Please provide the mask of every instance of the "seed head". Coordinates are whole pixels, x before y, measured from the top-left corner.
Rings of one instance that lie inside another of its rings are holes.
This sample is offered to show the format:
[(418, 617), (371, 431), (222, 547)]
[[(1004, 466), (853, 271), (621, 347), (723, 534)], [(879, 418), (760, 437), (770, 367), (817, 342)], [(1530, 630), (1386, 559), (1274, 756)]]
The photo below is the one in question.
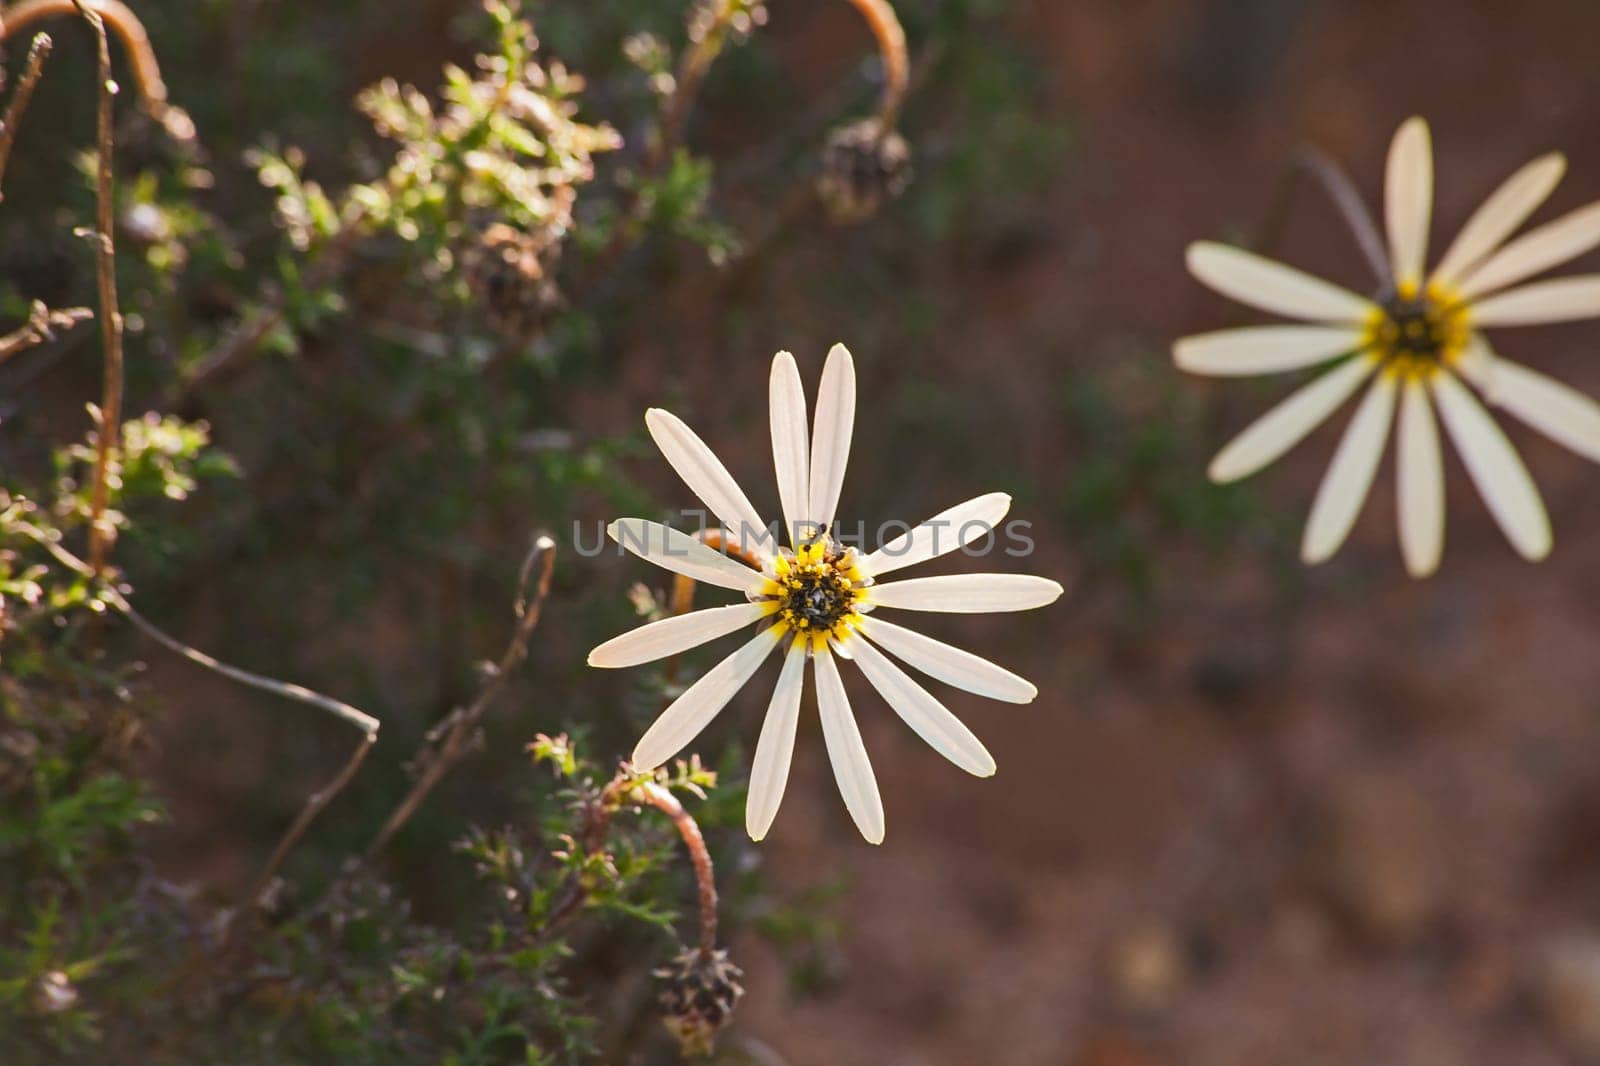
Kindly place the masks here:
[(709, 952), (691, 949), (677, 956), (670, 964), (655, 971), (655, 975), (661, 982), (659, 1001), (663, 1023), (678, 1041), (685, 1056), (708, 1056), (712, 1052), (716, 1035), (725, 1026), (744, 991), (739, 981), (743, 976), (742, 970), (731, 962), (724, 950)]
[(839, 226), (860, 223), (873, 216), (883, 204), (901, 195), (909, 184), (912, 174), (910, 149), (905, 139), (893, 129), (885, 130), (877, 119), (868, 119), (835, 129), (830, 135), (824, 149), (817, 190), (833, 222)]
[(560, 294), (551, 276), (560, 245), (551, 233), (529, 233), (496, 221), (477, 231), (462, 254), (461, 265), (468, 285), (492, 326), (511, 340), (525, 340), (533, 335), (548, 315), (560, 302)]

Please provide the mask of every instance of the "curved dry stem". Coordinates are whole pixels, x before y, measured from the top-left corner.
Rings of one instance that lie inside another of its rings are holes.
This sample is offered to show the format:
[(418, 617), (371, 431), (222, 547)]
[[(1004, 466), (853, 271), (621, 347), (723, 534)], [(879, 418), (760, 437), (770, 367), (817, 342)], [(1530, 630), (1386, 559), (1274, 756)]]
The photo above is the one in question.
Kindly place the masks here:
[(53, 43), (48, 34), (40, 33), (33, 38), (26, 59), (23, 73), (0, 121), (0, 179), (2, 179), (13, 147), (20, 122), (42, 73), (44, 63), (51, 51)]
[(259, 900), (267, 889), (293, 849), (303, 837), (312, 823), (355, 776), (376, 742), (378, 734), (375, 729), (363, 736), (346, 763), (328, 785), (308, 796), (300, 813), (281, 839), (248, 893), (247, 899)]
[(58, 537), (25, 523), (16, 527), (42, 547), (63, 566), (98, 583), (102, 599), (149, 638), (187, 660), (242, 685), (327, 711), (362, 732), (362, 737), (352, 756), (329, 784), (309, 797), (297, 818), (279, 842), (251, 890), (249, 898), (257, 899), (314, 821), (353, 778), (378, 738), (380, 721), (353, 706), (300, 685), (283, 682), (230, 665), (171, 636), (136, 611), (121, 590), (103, 580), (91, 565), (60, 546)]
[[(246, 686), (326, 710), (373, 737), (378, 733), (380, 724), (377, 719), (348, 704), (296, 684), (282, 682), (229, 665), (169, 635), (136, 611), (121, 590), (102, 579), (98, 590), (106, 603), (124, 616), (145, 634), (177, 654), (205, 668)], [(62, 565), (81, 575), (93, 579), (96, 575), (90, 565), (60, 545), (58, 536), (25, 523), (18, 523), (15, 528), (43, 548)]]
[(876, 117), (880, 127), (880, 135), (885, 135), (894, 128), (904, 102), (909, 81), (909, 59), (904, 30), (891, 4), (886, 0), (848, 0), (866, 20), (878, 46), (884, 69), (884, 84)]
[(430, 731), (414, 763), (422, 768), (410, 791), (391, 814), (367, 848), (362, 861), (369, 861), (384, 848), (448, 771), (468, 753), (482, 717), (527, 655), (529, 641), (538, 624), (550, 589), (557, 546), (552, 538), (542, 535), (537, 537), (522, 567), (522, 578), (516, 602), (517, 624), (508, 645), (470, 706), (455, 710)]
[(646, 782), (637, 788), (640, 796), (670, 818), (688, 850), (697, 883), (700, 923), (699, 951), (703, 957), (708, 957), (715, 951), (718, 919), (718, 899), (711, 856), (698, 825), (681, 803), (669, 790), (653, 782)]
[(147, 33), (135, 13), (119, 0), (22, 0), (0, 11), (0, 41), (32, 24), (52, 18), (78, 14), (88, 11), (100, 16), (117, 36), (128, 56), (133, 75), (145, 108), (175, 138), (186, 141), (194, 138), (195, 132), (192, 121), (186, 113), (170, 104), (166, 85), (161, 75), (159, 64)]
[(28, 322), (0, 338), (0, 363), (39, 344), (55, 339), (58, 332), (70, 330), (83, 320), (93, 317), (93, 312), (84, 306), (52, 310), (41, 301), (36, 301), (31, 304)]
[(123, 394), (122, 320), (117, 297), (115, 263), (113, 184), (113, 95), (115, 91), (105, 19), (87, 0), (73, 0), (74, 7), (94, 31), (97, 44), (97, 152), (96, 175), (96, 271), (103, 354), (103, 379), (91, 497), (89, 532), (89, 564), (96, 579), (103, 573), (115, 533), (105, 518), (112, 457), (118, 446)]

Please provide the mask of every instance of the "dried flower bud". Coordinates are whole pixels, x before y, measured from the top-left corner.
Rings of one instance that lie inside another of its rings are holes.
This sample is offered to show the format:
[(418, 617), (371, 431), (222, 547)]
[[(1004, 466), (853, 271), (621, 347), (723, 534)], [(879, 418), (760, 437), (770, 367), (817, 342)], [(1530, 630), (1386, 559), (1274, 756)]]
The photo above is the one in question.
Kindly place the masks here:
[(743, 975), (742, 970), (729, 961), (726, 951), (705, 952), (694, 948), (680, 954), (670, 964), (655, 971), (655, 975), (662, 983), (659, 1000), (663, 1023), (676, 1038), (685, 1056), (706, 1056), (712, 1052), (716, 1035), (725, 1026), (744, 991), (739, 982)]
[(491, 325), (510, 339), (525, 340), (534, 334), (550, 311), (558, 305), (561, 296), (549, 274), (559, 253), (559, 244), (552, 233), (528, 233), (502, 223), (492, 223), (478, 232), (461, 256), (461, 263), (469, 288), (481, 304)]
[(904, 138), (892, 129), (885, 130), (877, 119), (868, 119), (835, 129), (830, 135), (823, 152), (822, 170), (817, 182), (817, 190), (833, 222), (839, 225), (857, 224), (873, 216), (884, 203), (901, 195), (909, 184), (912, 173), (910, 148)]

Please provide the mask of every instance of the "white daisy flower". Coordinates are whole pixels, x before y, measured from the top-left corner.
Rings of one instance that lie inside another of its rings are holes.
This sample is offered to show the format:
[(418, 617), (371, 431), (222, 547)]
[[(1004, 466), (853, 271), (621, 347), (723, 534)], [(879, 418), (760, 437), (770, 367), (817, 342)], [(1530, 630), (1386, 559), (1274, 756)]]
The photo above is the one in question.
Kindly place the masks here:
[(645, 519), (620, 519), (607, 528), (617, 543), (667, 570), (745, 594), (745, 603), (706, 609), (650, 623), (601, 644), (588, 657), (592, 667), (626, 667), (660, 659), (741, 630), (755, 629), (745, 642), (677, 697), (638, 741), (631, 760), (641, 770), (657, 767), (676, 755), (703, 730), (775, 650), (783, 649), (783, 663), (755, 751), (746, 812), (747, 831), (755, 841), (764, 838), (780, 806), (790, 767), (807, 662), (812, 665), (825, 744), (845, 806), (866, 840), (877, 845), (884, 837), (884, 814), (873, 771), (843, 687), (837, 659), (852, 660), (898, 715), (937, 752), (977, 777), (993, 775), (996, 763), (980, 741), (935, 697), (891, 660), (890, 655), (946, 684), (1004, 702), (1029, 703), (1038, 692), (1031, 682), (989, 661), (878, 617), (876, 608), (964, 613), (1026, 610), (1050, 604), (1063, 592), (1059, 583), (1039, 577), (1000, 573), (929, 577), (877, 583), (887, 573), (946, 554), (989, 535), (1009, 510), (1010, 496), (995, 492), (952, 507), (863, 556), (831, 536), (855, 418), (855, 372), (849, 351), (835, 344), (826, 362), (808, 444), (806, 403), (796, 363), (787, 351), (775, 356), (770, 377), (771, 431), (780, 502), (792, 546), (778, 545), (724, 465), (687, 425), (665, 410), (651, 409), (645, 424), (667, 461), (761, 568), (735, 560), (687, 534)]
[(1600, 317), (1600, 274), (1530, 282), (1530, 278), (1600, 246), (1600, 202), (1508, 239), (1547, 198), (1565, 171), (1565, 157), (1554, 153), (1534, 160), (1509, 177), (1477, 210), (1430, 273), (1425, 271), (1433, 195), (1433, 170), (1429, 128), (1415, 116), (1400, 126), (1389, 153), (1386, 181), (1387, 244), (1381, 289), (1371, 299), (1240, 249), (1206, 241), (1189, 246), (1188, 270), (1208, 287), (1252, 307), (1308, 323), (1230, 329), (1181, 339), (1173, 346), (1176, 365), (1197, 375), (1238, 376), (1283, 372), (1329, 363), (1329, 368), (1251, 425), (1216, 456), (1209, 469), (1213, 481), (1228, 482), (1250, 475), (1281, 456), (1370, 381), (1317, 494), (1303, 538), (1302, 556), (1310, 564), (1328, 559), (1345, 540), (1367, 496), (1398, 410), (1397, 482), (1399, 534), (1405, 563), (1412, 576), (1429, 576), (1440, 562), (1444, 531), (1444, 485), (1435, 409), (1482, 497), (1515, 550), (1532, 561), (1548, 555), (1552, 541), (1546, 510), (1525, 466), (1474, 392), (1582, 456), (1600, 461), (1600, 405), (1565, 385), (1495, 354), (1483, 330)]

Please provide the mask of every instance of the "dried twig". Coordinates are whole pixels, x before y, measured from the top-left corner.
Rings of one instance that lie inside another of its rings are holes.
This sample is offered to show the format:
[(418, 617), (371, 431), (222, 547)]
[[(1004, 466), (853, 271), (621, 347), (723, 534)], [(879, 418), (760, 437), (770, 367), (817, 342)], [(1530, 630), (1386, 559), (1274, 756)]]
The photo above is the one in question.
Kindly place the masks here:
[(23, 73), (0, 121), (0, 179), (2, 179), (16, 137), (19, 124), (42, 73), (44, 64), (50, 53), (53, 42), (47, 34), (41, 33), (34, 37), (27, 54)]
[(342, 769), (325, 787), (309, 795), (300, 813), (281, 839), (253, 884), (247, 897), (250, 901), (261, 899), (290, 853), (305, 834), (312, 823), (355, 776), (377, 740), (377, 733), (375, 729), (365, 734)]
[(112, 77), (109, 43), (104, 21), (98, 11), (84, 0), (74, 0), (78, 10), (95, 34), (97, 45), (97, 126), (96, 231), (93, 235), (96, 246), (96, 268), (104, 364), (102, 396), (98, 417), (97, 446), (91, 493), (91, 512), (89, 530), (89, 565), (97, 578), (104, 570), (114, 532), (105, 520), (112, 456), (117, 447), (121, 416), (123, 385), (122, 319), (118, 305), (115, 272), (113, 162), (113, 97), (117, 89)]
[(283, 682), (229, 665), (170, 636), (138, 613), (117, 590), (107, 588), (107, 601), (147, 635), (170, 650), (194, 663), (243, 685), (325, 710), (360, 730), (368, 741), (375, 739), (379, 729), (379, 720), (350, 705), (297, 684)]
[[(369, 861), (386, 847), (397, 831), (402, 828), (439, 781), (470, 750), (483, 716), (527, 655), (529, 640), (537, 626), (550, 588), (557, 547), (552, 538), (542, 535), (536, 539), (522, 568), (523, 584), (517, 595), (518, 619), (509, 643), (470, 705), (455, 710), (430, 732), (416, 761), (421, 770), (409, 793), (392, 813), (364, 853), (364, 861)], [(534, 583), (531, 596), (527, 588), (530, 582)]]
[[(210, 354), (182, 372), (182, 376), (170, 400), (180, 404), (195, 389), (220, 378), (224, 372), (240, 365), (241, 358), (253, 352), (286, 321), (287, 313), (287, 297), (280, 296), (246, 316)], [(339, 227), (328, 240), (306, 274), (305, 287), (312, 292), (333, 281), (347, 268), (360, 238), (368, 231), (362, 223), (362, 208), (351, 201), (340, 220)]]
[(56, 331), (71, 329), (83, 320), (93, 317), (93, 312), (84, 306), (51, 311), (42, 301), (33, 301), (28, 323), (5, 335), (0, 337), (0, 363), (4, 363), (10, 357), (44, 342), (55, 339)]
[[(379, 720), (353, 706), (300, 685), (277, 680), (232, 666), (169, 635), (134, 609), (122, 590), (106, 581), (99, 575), (99, 592), (103, 600), (148, 637), (191, 662), (238, 683), (277, 696), (322, 709), (357, 728), (363, 737), (342, 770), (327, 786), (309, 796), (302, 811), (280, 841), (252, 889), (250, 898), (256, 898), (269, 882), (312, 823), (352, 779), (376, 741), (380, 726)], [(17, 527), (69, 569), (92, 580), (98, 579), (93, 567), (61, 546), (58, 536), (24, 523)]]
[(886, 133), (894, 128), (904, 101), (909, 81), (910, 64), (904, 31), (894, 10), (888, 0), (849, 0), (865, 18), (875, 38), (884, 67), (884, 84), (878, 109), (875, 115), (881, 129)]
[(714, 870), (710, 854), (698, 825), (681, 803), (669, 790), (653, 782), (647, 782), (638, 787), (638, 793), (643, 799), (663, 812), (672, 820), (689, 853), (696, 880), (699, 906), (700, 926), (699, 950), (702, 956), (708, 958), (715, 952), (718, 920), (718, 898), (714, 877)]
[(155, 53), (144, 27), (132, 10), (118, 0), (22, 0), (4, 9), (0, 24), (0, 41), (34, 23), (48, 19), (91, 11), (102, 18), (116, 34), (129, 58), (131, 69), (145, 110), (163, 126), (171, 136), (181, 141), (193, 140), (195, 132), (192, 120), (183, 110), (171, 105)]

